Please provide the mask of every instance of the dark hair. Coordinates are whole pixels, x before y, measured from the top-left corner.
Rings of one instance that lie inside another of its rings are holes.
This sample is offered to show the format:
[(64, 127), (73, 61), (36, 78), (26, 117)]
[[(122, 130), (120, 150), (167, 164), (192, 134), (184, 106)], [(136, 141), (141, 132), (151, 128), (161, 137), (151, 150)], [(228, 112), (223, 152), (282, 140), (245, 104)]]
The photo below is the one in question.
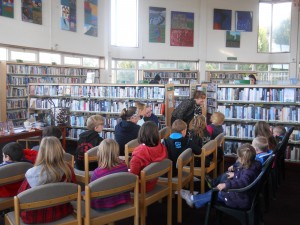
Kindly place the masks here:
[(158, 74), (156, 74), (154, 78), (154, 80), (160, 81), (161, 79), (160, 75)]
[(193, 95), (193, 99), (199, 99), (200, 98), (205, 99), (206, 97), (206, 93), (202, 91), (196, 90)]
[(49, 126), (45, 128), (44, 127), (42, 134), (43, 137), (47, 137), (52, 136), (59, 138), (57, 139), (61, 138), (62, 134), (62, 132), (59, 127), (53, 126)]
[(160, 140), (159, 134), (158, 127), (153, 121), (146, 121), (141, 127), (138, 134), (138, 141), (140, 144), (144, 144), (149, 147), (152, 147), (157, 146)]
[(122, 120), (126, 120), (131, 118), (133, 115), (137, 113), (137, 107), (132, 106), (127, 109), (125, 107), (121, 112), (120, 116)]
[(256, 78), (254, 74), (249, 74), (251, 75), (248, 75), (249, 80), (250, 78), (254, 79), (255, 82), (254, 82), (256, 85)]
[(8, 155), (12, 161), (18, 162), (22, 160), (24, 153), (23, 154), (23, 149), (21, 145), (15, 142), (10, 142), (3, 147), (2, 151), (4, 155)]
[(178, 133), (182, 132), (182, 131), (187, 129), (187, 125), (185, 121), (184, 123), (184, 121), (180, 119), (176, 119), (173, 123), (171, 129), (172, 129), (172, 133)]

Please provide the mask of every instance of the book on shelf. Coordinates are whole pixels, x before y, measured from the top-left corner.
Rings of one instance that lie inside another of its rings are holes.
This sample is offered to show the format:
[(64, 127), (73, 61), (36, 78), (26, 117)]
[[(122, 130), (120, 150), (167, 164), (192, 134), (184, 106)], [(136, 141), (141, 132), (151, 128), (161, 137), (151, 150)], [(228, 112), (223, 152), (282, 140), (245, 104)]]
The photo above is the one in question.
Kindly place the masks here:
[(295, 102), (296, 96), (296, 89), (294, 88), (285, 88), (284, 90), (283, 101), (286, 102)]

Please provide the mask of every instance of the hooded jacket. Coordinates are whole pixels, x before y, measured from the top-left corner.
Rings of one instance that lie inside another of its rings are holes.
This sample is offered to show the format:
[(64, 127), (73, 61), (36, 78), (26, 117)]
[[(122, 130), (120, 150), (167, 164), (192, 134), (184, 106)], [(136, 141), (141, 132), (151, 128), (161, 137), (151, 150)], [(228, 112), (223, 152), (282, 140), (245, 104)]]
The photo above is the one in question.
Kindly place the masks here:
[[(166, 158), (167, 158), (167, 152), (166, 148), (163, 144), (159, 143), (157, 146), (153, 147), (149, 147), (144, 144), (141, 144), (137, 147), (135, 149), (132, 155), (132, 158), (130, 162), (130, 172), (134, 174), (139, 176), (141, 171), (144, 168), (153, 162), (159, 162)], [(157, 179), (155, 179), (148, 182), (147, 181), (146, 188), (146, 192), (152, 190), (157, 182)]]
[(137, 138), (140, 127), (140, 126), (130, 121), (122, 120), (120, 123), (115, 126), (115, 139), (119, 145), (120, 151), (120, 156), (124, 156), (125, 155), (124, 151), (125, 145), (126, 144), (130, 141)]

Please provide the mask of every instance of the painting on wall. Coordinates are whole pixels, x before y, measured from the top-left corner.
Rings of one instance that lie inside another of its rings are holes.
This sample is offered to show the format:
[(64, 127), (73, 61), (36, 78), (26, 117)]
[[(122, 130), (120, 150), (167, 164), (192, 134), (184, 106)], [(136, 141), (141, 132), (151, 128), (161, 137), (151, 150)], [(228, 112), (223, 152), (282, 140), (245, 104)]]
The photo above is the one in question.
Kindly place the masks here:
[(219, 9), (214, 9), (213, 20), (213, 29), (218, 30), (231, 30), (232, 11), (233, 10)]
[(88, 35), (96, 37), (98, 36), (98, 0), (85, 0), (84, 3), (84, 32), (87, 36)]
[(253, 12), (249, 11), (236, 11), (235, 17), (236, 25), (236, 31), (251, 32), (252, 32), (253, 20)]
[(22, 0), (22, 21), (38, 24), (42, 24), (42, 0)]
[(149, 42), (154, 43), (165, 43), (165, 38), (166, 20), (166, 8), (153, 7), (149, 7)]
[(240, 31), (226, 31), (226, 47), (236, 48), (240, 48)]
[(180, 12), (172, 11), (171, 14), (171, 24), (170, 45), (173, 46), (180, 46), (193, 47), (194, 35), (194, 13), (184, 12)]
[(76, 32), (76, 0), (61, 0), (61, 23), (60, 21), (61, 29), (64, 30)]
[(14, 0), (0, 0), (0, 16), (8, 17), (10, 18), (14, 18)]

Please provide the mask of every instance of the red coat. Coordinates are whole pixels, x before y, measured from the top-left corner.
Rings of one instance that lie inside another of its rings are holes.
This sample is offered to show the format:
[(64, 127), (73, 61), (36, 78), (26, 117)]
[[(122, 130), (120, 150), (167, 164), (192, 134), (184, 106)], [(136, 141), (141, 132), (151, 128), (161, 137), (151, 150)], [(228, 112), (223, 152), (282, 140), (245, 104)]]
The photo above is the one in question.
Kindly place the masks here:
[[(153, 147), (149, 147), (144, 144), (141, 144), (137, 147), (135, 149), (132, 155), (132, 158), (130, 162), (130, 172), (134, 174), (139, 176), (142, 169), (144, 168), (153, 162), (159, 162), (168, 157), (166, 148), (163, 144), (159, 143), (157, 146)], [(146, 192), (152, 190), (157, 182), (157, 179), (147, 182), (146, 187)]]

